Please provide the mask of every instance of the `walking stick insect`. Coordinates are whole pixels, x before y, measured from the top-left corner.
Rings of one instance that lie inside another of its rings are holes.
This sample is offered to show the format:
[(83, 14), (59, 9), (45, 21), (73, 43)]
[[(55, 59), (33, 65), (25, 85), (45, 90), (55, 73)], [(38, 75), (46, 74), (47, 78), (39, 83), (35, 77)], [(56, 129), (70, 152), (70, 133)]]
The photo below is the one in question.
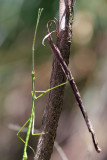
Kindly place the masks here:
[[(51, 48), (54, 55), (58, 60), (61, 67), (64, 72), (65, 75), (68, 81), (51, 88), (48, 89), (44, 91), (37, 91), (35, 89), (35, 74), (34, 63), (35, 45), (36, 35), (39, 22), (41, 14), (43, 9), (39, 9), (38, 14), (38, 16), (36, 26), (33, 43), (32, 52), (32, 108), (30, 118), (28, 120), (22, 127), (17, 134), (17, 135), (25, 145), (24, 146), (23, 159), (21, 160), (27, 160), (27, 147), (28, 147), (35, 153), (34, 149), (30, 146), (28, 145), (30, 134), (31, 131), (32, 135), (36, 135), (49, 134), (51, 136), (52, 136), (49, 132), (41, 133), (34, 134), (34, 129), (35, 111), (35, 101), (41, 97), (45, 94), (52, 90), (62, 86), (69, 82), (70, 85), (72, 89), (77, 102), (79, 106), (85, 121), (89, 131), (91, 133), (94, 146), (97, 152), (100, 153), (101, 151), (100, 147), (99, 147), (95, 137), (95, 134), (91, 123), (89, 119), (86, 111), (83, 104), (80, 94), (76, 85), (73, 77), (71, 73), (63, 59), (59, 49), (57, 47), (53, 42), (51, 35), (54, 32), (58, 33), (56, 28), (55, 31), (50, 32), (48, 26), (49, 23), (54, 23), (56, 27), (56, 22), (51, 20), (51, 21), (48, 22), (47, 27), (47, 34), (44, 39), (43, 42), (47, 37)], [(24, 141), (19, 135), (19, 134), (22, 130), (29, 122), (27, 134), (26, 137), (26, 138)], [(36, 96), (36, 92), (41, 93), (39, 96)]]
[[(52, 90), (62, 86), (66, 84), (67, 82), (68, 84), (68, 81), (58, 85), (54, 87), (48, 89), (44, 91), (37, 91), (35, 89), (35, 74), (34, 63), (35, 47), (35, 43), (37, 31), (40, 18), (41, 14), (43, 10), (44, 9), (39, 9), (38, 11), (38, 15), (36, 25), (34, 37), (32, 49), (32, 93), (31, 91), (32, 95), (32, 107), (30, 117), (27, 121), (21, 128), (18, 132), (17, 135), (24, 144), (24, 149), (23, 156), (22, 160), (26, 160), (28, 159), (27, 152), (27, 147), (29, 147), (33, 152), (35, 155), (35, 152), (33, 148), (28, 144), (30, 136), (30, 132), (32, 135), (36, 135), (49, 134), (48, 132), (44, 133), (40, 133), (34, 134), (34, 129), (35, 113), (35, 101), (41, 97), (45, 94)], [(26, 138), (25, 140), (20, 137), (19, 135), (20, 133), (27, 124), (28, 124), (28, 128)], [(42, 94), (38, 95), (40, 96), (36, 96), (36, 94), (37, 92)], [(50, 136), (52, 136), (51, 134)]]

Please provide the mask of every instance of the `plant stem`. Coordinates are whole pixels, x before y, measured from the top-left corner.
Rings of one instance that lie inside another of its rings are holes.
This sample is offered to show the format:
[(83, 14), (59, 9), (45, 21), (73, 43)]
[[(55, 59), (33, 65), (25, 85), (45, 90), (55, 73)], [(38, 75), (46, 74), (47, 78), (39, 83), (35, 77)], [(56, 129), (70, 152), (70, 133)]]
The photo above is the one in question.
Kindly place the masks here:
[[(53, 150), (54, 141), (56, 136), (56, 132), (60, 115), (62, 110), (63, 99), (64, 91), (64, 86), (60, 86), (62, 87), (59, 87), (54, 90), (50, 91), (48, 98), (47, 104), (43, 115), (42, 122), (42, 132), (48, 132), (49, 134), (42, 135), (40, 136), (37, 148), (36, 157), (35, 155), (35, 160), (50, 160), (51, 155)], [(69, 8), (68, 0), (60, 0), (60, 4), (63, 6), (61, 12), (62, 12), (64, 17), (65, 17), (65, 24), (64, 29), (59, 31), (58, 34), (57, 42), (57, 46), (60, 50), (64, 59), (68, 66), (69, 59), (70, 49), (72, 33), (71, 28), (69, 28), (70, 20), (70, 15)], [(64, 74), (56, 57), (53, 58), (52, 72), (50, 82), (50, 88), (51, 88), (65, 82), (66, 80), (66, 78)], [(60, 20), (62, 14), (59, 13), (59, 18)]]

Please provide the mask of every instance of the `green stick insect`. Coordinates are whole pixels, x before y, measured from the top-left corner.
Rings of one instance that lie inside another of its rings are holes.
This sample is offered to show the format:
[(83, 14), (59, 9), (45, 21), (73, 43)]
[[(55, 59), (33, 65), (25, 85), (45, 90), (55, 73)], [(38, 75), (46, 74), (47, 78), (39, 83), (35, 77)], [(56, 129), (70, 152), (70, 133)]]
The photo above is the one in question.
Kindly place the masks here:
[[(35, 43), (37, 31), (40, 18), (41, 14), (43, 10), (43, 8), (42, 8), (38, 10), (38, 15), (36, 25), (34, 37), (32, 49), (32, 107), (30, 117), (27, 122), (23, 125), (17, 134), (17, 135), (24, 144), (24, 149), (23, 156), (22, 160), (26, 160), (28, 159), (27, 152), (27, 147), (29, 147), (33, 152), (35, 155), (35, 152), (33, 148), (28, 144), (30, 136), (30, 132), (33, 135), (37, 135), (48, 134), (48, 132), (42, 133), (40, 133), (34, 134), (34, 129), (35, 113), (35, 101), (39, 98), (43, 96), (45, 94), (54, 89), (64, 85), (67, 83), (68, 83), (68, 81), (64, 83), (58, 85), (52, 88), (50, 88), (44, 91), (37, 91), (35, 89), (35, 74), (34, 63), (35, 47)], [(20, 137), (19, 135), (20, 133), (27, 124), (28, 124), (28, 128), (26, 138), (25, 140)], [(36, 94), (37, 92), (42, 94), (38, 95), (40, 96), (36, 96)]]

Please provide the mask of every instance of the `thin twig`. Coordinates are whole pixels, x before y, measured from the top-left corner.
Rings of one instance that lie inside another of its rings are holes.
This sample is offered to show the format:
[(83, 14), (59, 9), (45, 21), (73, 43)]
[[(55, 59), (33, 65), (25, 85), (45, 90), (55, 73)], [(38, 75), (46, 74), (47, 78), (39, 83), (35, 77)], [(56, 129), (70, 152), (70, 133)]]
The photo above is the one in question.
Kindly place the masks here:
[(68, 159), (65, 153), (59, 144), (58, 144), (55, 140), (54, 145), (62, 159), (63, 160), (68, 160)]
[(48, 25), (53, 22), (55, 25), (56, 27), (56, 22), (53, 20), (52, 20), (48, 22), (47, 25), (47, 31), (49, 43), (52, 51), (55, 56), (58, 60), (62, 69), (63, 70), (66, 77), (69, 82), (72, 89), (77, 102), (83, 115), (85, 121), (89, 131), (91, 133), (94, 146), (97, 152), (100, 153), (101, 151), (100, 146), (99, 148), (98, 143), (95, 137), (95, 133), (90, 120), (89, 119), (86, 111), (83, 104), (81, 97), (75, 82), (73, 77), (71, 73), (63, 59), (60, 51), (58, 48), (53, 42), (49, 29)]

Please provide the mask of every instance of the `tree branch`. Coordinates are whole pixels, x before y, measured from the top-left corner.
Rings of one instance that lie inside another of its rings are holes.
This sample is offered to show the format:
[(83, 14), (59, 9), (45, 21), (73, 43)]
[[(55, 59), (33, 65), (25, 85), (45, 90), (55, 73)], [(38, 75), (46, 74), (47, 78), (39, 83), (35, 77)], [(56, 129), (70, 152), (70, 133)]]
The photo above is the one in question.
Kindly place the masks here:
[[(42, 132), (48, 132), (49, 134), (42, 135), (40, 136), (37, 148), (36, 157), (35, 155), (35, 160), (49, 160), (51, 156), (53, 150), (54, 140), (56, 136), (56, 132), (60, 115), (62, 110), (63, 99), (64, 91), (64, 86), (60, 86), (62, 87), (59, 87), (54, 90), (50, 91), (46, 107), (44, 113), (42, 121)], [(72, 0), (60, 0), (59, 19), (59, 28), (57, 40), (56, 44), (60, 51), (64, 60), (68, 66), (69, 60), (70, 49), (72, 34), (72, 30), (73, 12), (73, 4)], [(50, 87), (52, 87), (62, 83), (66, 81), (66, 77), (56, 57), (53, 58), (52, 72), (50, 82)]]

